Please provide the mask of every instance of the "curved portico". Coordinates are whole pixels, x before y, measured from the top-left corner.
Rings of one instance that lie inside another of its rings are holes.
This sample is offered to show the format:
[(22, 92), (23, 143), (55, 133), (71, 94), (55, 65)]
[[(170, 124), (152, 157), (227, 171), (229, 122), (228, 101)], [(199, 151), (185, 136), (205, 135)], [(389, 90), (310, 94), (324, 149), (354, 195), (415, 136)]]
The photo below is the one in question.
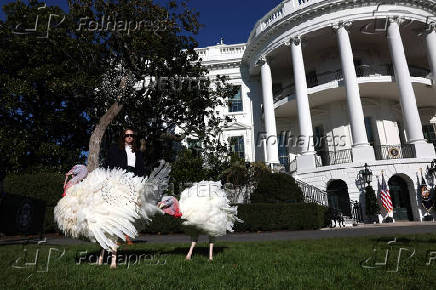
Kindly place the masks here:
[[(302, 5), (300, 1), (285, 1), (267, 17), (268, 21), (260, 21), (251, 35), (244, 57), (245, 62), (250, 64), (250, 74), (255, 75), (259, 72), (253, 61), (259, 54), (263, 59), (268, 58), (272, 84), (267, 88), (262, 87), (263, 92), (268, 89), (268, 98), (273, 98), (274, 106), (264, 104), (263, 111), (267, 137), (271, 132), (272, 123), (271, 116), (278, 122), (276, 115), (282, 113), (279, 107), (294, 100), (297, 109), (295, 118), (297, 125), (291, 131), (293, 136), (300, 138), (295, 147), (288, 150), (295, 156), (296, 169), (305, 171), (316, 168), (320, 161), (315, 153), (313, 141), (314, 133), (311, 110), (317, 101), (312, 100), (312, 95), (332, 95), (332, 88), (327, 86), (324, 90), (321, 86), (329, 83), (328, 78), (334, 76), (338, 82), (336, 97), (337, 104), (345, 102), (348, 117), (349, 139), (349, 153), (341, 152), (350, 156), (350, 162), (365, 162), (377, 159), (380, 149), (376, 147), (376, 153), (368, 139), (368, 126), (362, 103), (361, 87), (363, 83), (372, 81), (375, 87), (382, 87), (385, 81), (396, 83), (397, 96), (402, 112), (401, 119), (404, 130), (404, 143), (410, 145), (406, 150), (413, 151), (415, 158), (431, 158), (435, 156), (434, 147), (425, 140), (411, 73), (404, 48), (402, 32), (408, 42), (412, 33), (418, 38), (425, 38), (428, 61), (412, 59), (422, 67), (424, 72), (429, 68), (434, 69), (435, 52), (431, 49), (436, 46), (434, 24), (422, 22), (422, 16), (429, 11), (405, 16), (399, 13), (393, 16), (389, 7), (365, 6), (365, 11), (376, 10), (380, 13), (370, 15), (350, 13), (329, 8), (331, 13), (317, 14), (309, 20), (298, 24), (298, 33), (291, 34), (297, 28), (289, 26), (296, 13), (308, 13), (312, 7), (317, 10), (323, 1), (315, 1)], [(362, 40), (355, 43), (359, 46), (357, 58), (353, 51), (354, 39), (362, 37), (370, 40), (367, 49), (376, 44), (386, 49), (385, 55), (375, 56), (364, 52), (365, 46), (361, 46)], [(326, 55), (333, 48), (337, 50), (336, 59), (320, 60), (319, 53)], [(278, 152), (279, 142), (266, 142), (267, 152)], [(432, 84), (433, 73), (426, 75), (422, 73), (423, 82)], [(311, 95), (308, 87), (312, 83), (314, 78), (318, 91)], [(365, 1), (357, 1), (348, 9), (354, 9)], [(306, 59), (309, 59), (311, 69), (307, 75)], [(384, 36), (377, 25), (384, 22)], [(342, 93), (341, 88), (345, 88), (344, 100), (338, 99)], [(332, 46), (332, 37), (336, 38), (336, 46)], [(261, 78), (263, 85), (265, 77), (262, 70)], [(282, 85), (277, 96), (277, 84)], [(272, 164), (270, 156), (264, 159)], [(375, 144), (378, 146), (394, 144)], [(273, 42), (264, 42), (269, 38)], [(325, 71), (331, 71), (330, 77)], [(275, 26), (283, 26), (281, 30)], [(384, 67), (379, 63), (387, 63)], [(287, 69), (283, 63), (288, 63)], [(282, 56), (287, 53), (290, 57)], [(286, 78), (292, 79), (287, 83)], [(340, 0), (334, 2), (339, 5)], [(337, 67), (331, 64), (335, 62)], [(276, 131), (277, 136), (281, 133)]]
[(223, 139), (237, 141), (237, 153), (248, 161), (264, 161), (271, 165), (282, 164), (296, 179), (303, 191), (321, 196), (335, 180), (341, 180), (346, 184), (349, 200), (364, 205), (364, 190), (359, 174), (366, 162), (376, 178), (384, 174), (387, 181), (395, 175), (407, 176), (408, 191), (413, 219), (422, 219), (423, 212), (413, 189), (419, 185), (415, 177), (435, 159), (436, 128), (436, 0), (394, 1), (380, 3), (368, 0), (285, 0), (256, 23), (247, 43), (230, 45), (220, 44), (199, 50), (200, 55), (211, 69), (211, 75), (223, 74), (229, 76), (231, 83), (240, 87), (239, 94), (231, 98), (233, 106), (223, 109), (223, 114), (236, 120), (224, 129)]

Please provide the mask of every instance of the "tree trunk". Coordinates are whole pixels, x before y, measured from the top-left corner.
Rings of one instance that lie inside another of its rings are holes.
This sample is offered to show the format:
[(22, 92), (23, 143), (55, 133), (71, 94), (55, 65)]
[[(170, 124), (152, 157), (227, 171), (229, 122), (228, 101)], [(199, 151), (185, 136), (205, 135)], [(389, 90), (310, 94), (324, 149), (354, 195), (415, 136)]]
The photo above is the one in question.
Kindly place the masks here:
[(88, 172), (91, 172), (99, 166), (100, 146), (102, 140), (107, 128), (112, 121), (120, 112), (124, 106), (117, 102), (115, 102), (100, 119), (100, 120), (92, 133), (91, 137), (89, 140), (89, 144), (88, 167)]
[(88, 164), (87, 166), (88, 172), (91, 172), (99, 166), (99, 158), (101, 141), (108, 126), (112, 122), (122, 109), (123, 105), (118, 102), (115, 102), (102, 117), (101, 117), (90, 138), (89, 147)]
[[(101, 141), (108, 126), (112, 122), (122, 109), (123, 105), (118, 103), (122, 96), (122, 92), (117, 98), (117, 100), (106, 112), (100, 119), (93, 132), (90, 138), (89, 147), (88, 164), (87, 166), (88, 172), (91, 172), (99, 166), (99, 158)], [(120, 82), (120, 88), (124, 91), (126, 87), (126, 79), (127, 78), (123, 77)]]
[(100, 120), (92, 133), (91, 137), (89, 140), (89, 144), (88, 167), (88, 172), (91, 172), (99, 166), (100, 146), (102, 140), (107, 128), (112, 121), (120, 112), (124, 106), (117, 102), (115, 102), (100, 119)]

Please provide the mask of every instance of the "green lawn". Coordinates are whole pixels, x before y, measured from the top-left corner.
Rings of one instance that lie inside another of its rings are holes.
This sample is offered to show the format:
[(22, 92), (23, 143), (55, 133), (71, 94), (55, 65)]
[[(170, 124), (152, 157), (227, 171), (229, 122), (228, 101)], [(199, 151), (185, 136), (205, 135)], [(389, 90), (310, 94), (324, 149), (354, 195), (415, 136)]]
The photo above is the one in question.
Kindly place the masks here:
[[(393, 238), (381, 238), (373, 237), (284, 242), (232, 243), (216, 243), (215, 260), (211, 263), (207, 261), (207, 243), (201, 243), (194, 253), (192, 262), (183, 260), (189, 244), (149, 244), (145, 243), (122, 247), (119, 253), (130, 258), (130, 264), (121, 265), (117, 270), (110, 270), (108, 265), (97, 266), (87, 261), (98, 252), (98, 246), (70, 246), (66, 247), (43, 245), (0, 246), (0, 289), (25, 288), (71, 289), (98, 288), (126, 289), (131, 288), (162, 289), (217, 289), (222, 288), (255, 289), (319, 288), (342, 289), (363, 288), (392, 289), (434, 289), (436, 269), (436, 235), (398, 236), (396, 244), (386, 245)], [(387, 248), (390, 253), (387, 264), (375, 266), (375, 262), (383, 262)], [(403, 248), (398, 270), (396, 268), (400, 248)], [(38, 265), (32, 263), (39, 247)], [(52, 248), (50, 262), (47, 269), (47, 263), (50, 247)], [(431, 265), (425, 265), (433, 255), (435, 259)], [(88, 251), (88, 257), (82, 252)], [(65, 255), (60, 255), (65, 248)]]

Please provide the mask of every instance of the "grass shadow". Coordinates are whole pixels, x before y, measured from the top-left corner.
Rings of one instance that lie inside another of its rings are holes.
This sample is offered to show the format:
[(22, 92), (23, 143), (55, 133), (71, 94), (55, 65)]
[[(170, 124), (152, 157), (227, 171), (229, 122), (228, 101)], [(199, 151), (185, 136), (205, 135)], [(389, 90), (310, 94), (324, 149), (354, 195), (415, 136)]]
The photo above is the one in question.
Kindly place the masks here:
[[(140, 261), (151, 263), (159, 261), (169, 256), (184, 256), (188, 253), (189, 247), (178, 247), (170, 250), (134, 250), (118, 250), (117, 255), (118, 263), (123, 263), (127, 261), (134, 263)], [(76, 253), (75, 260), (75, 264), (96, 264), (101, 251), (94, 251), (92, 252), (80, 252)], [(209, 248), (200, 246), (194, 248), (194, 255), (199, 256), (203, 256), (208, 258), (209, 254)], [(111, 254), (105, 251), (104, 260), (103, 264), (110, 264), (112, 259)], [(224, 252), (228, 247), (214, 247), (214, 255), (220, 253)]]

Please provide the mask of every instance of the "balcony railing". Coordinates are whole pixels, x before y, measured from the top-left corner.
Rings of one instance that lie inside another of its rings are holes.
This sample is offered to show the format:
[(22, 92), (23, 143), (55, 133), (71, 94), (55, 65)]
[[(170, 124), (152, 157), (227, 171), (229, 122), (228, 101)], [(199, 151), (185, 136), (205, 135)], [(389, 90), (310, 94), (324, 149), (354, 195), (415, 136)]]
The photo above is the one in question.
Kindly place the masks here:
[[(320, 85), (335, 81), (339, 81), (343, 80), (343, 73), (341, 69), (336, 70), (328, 71), (319, 73), (306, 75), (307, 83), (308, 88), (313, 88)], [(386, 64), (384, 65), (364, 65), (356, 66), (356, 73), (357, 77), (387, 76), (394, 77), (394, 72), (392, 64)], [(295, 94), (295, 88), (294, 84), (292, 84), (280, 90), (274, 94), (274, 101), (276, 102), (288, 96)], [(430, 70), (413, 66), (409, 66), (410, 74), (413, 77), (417, 77), (430, 78)]]
[(373, 145), (374, 149), (376, 160), (387, 160), (396, 159), (411, 158), (415, 158), (416, 154), (414, 145), (406, 144), (404, 145)]
[(343, 149), (345, 150), (333, 151), (318, 151), (316, 154), (320, 156), (321, 162), (316, 162), (317, 167), (335, 165), (339, 164), (352, 163), (353, 161), (352, 154), (352, 150), (350, 149)]

